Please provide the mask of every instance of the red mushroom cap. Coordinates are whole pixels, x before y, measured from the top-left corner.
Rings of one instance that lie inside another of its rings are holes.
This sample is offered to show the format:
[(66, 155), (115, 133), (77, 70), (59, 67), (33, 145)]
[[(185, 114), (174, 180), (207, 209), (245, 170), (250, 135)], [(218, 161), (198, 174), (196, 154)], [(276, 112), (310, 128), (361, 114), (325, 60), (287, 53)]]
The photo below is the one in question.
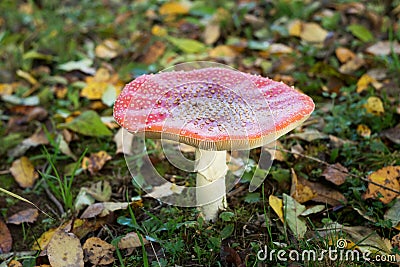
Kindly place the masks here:
[(126, 85), (114, 105), (114, 118), (121, 126), (134, 133), (143, 132), (150, 138), (164, 138), (181, 142), (204, 149), (219, 150), (248, 149), (264, 145), (276, 139), (299, 125), (307, 119), (314, 109), (314, 104), (311, 98), (280, 82), (259, 76), (252, 75), (229, 69), (214, 67), (195, 70), (167, 72), (149, 75), (142, 75)]

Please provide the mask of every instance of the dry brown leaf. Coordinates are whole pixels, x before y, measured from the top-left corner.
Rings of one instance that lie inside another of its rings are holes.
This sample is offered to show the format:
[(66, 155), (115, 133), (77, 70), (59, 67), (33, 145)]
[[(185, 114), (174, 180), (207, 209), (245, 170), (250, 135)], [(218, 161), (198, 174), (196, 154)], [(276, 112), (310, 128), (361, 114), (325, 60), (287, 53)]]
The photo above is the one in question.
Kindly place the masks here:
[(326, 134), (319, 131), (315, 129), (310, 129), (312, 130), (307, 130), (301, 133), (295, 133), (288, 136), (288, 138), (297, 138), (310, 142), (314, 140), (321, 139), (325, 139), (330, 138)]
[(176, 2), (165, 2), (159, 9), (160, 16), (161, 15), (178, 15), (187, 14), (189, 11), (189, 7), (187, 4)]
[(348, 174), (348, 172), (347, 168), (343, 166), (339, 163), (335, 163), (335, 164), (327, 166), (322, 174), (325, 178), (327, 180), (337, 185), (340, 185), (344, 183)]
[[(122, 237), (118, 243), (118, 248), (121, 249), (127, 249), (140, 247), (141, 245), (140, 239), (137, 233), (133, 232), (129, 232), (131, 233), (127, 233), (124, 237)], [(144, 238), (142, 238), (143, 244), (145, 245), (149, 243), (149, 241)]]
[(0, 254), (7, 253), (11, 251), (13, 242), (11, 234), (6, 224), (0, 218)]
[(114, 260), (113, 254), (115, 250), (114, 246), (104, 241), (97, 237), (92, 237), (87, 239), (83, 246), (84, 256), (85, 262), (89, 261), (91, 263), (96, 266), (99, 265), (107, 265), (113, 263), (115, 259)]
[(397, 42), (384, 41), (380, 41), (375, 44), (371, 46), (366, 49), (366, 52), (371, 54), (373, 55), (386, 56), (392, 53), (392, 49), (395, 54), (400, 54), (400, 44)]
[(338, 137), (331, 135), (329, 135), (330, 142), (330, 146), (331, 144), (333, 148), (339, 148), (346, 144), (350, 144), (355, 145), (356, 143), (356, 142), (346, 139), (342, 139)]
[(367, 125), (363, 124), (361, 124), (357, 126), (357, 130), (356, 131), (358, 135), (365, 138), (369, 138), (371, 134), (371, 130), (370, 129)]
[(326, 38), (328, 34), (328, 32), (319, 25), (319, 24), (311, 22), (312, 23), (303, 23), (300, 35), (300, 38), (305, 41), (313, 43), (317, 43), (319, 44), (323, 43)]
[(400, 144), (400, 125), (399, 123), (396, 127), (385, 130), (380, 134), (385, 137), (394, 143), (399, 144)]
[[(369, 180), (375, 183), (369, 183), (367, 191), (364, 195), (364, 199), (373, 198), (377, 198), (381, 195), (383, 197), (379, 197), (379, 199), (382, 203), (387, 204), (395, 198), (400, 196), (400, 194), (392, 191), (394, 190), (400, 193), (400, 166), (388, 166), (374, 172), (368, 176), (368, 180)], [(391, 191), (382, 187), (382, 186), (392, 189)]]
[(338, 47), (335, 51), (336, 56), (341, 63), (345, 63), (352, 59), (356, 56), (354, 52), (353, 53), (350, 49), (343, 47)]
[(365, 110), (366, 108), (367, 113), (373, 114), (379, 116), (383, 115), (384, 111), (383, 103), (382, 102), (380, 98), (375, 96), (372, 96), (367, 99), (367, 103), (364, 106)]
[(68, 233), (62, 230), (59, 230), (54, 233), (47, 247), (47, 253), (49, 261), (52, 267), (63, 267), (67, 266), (82, 267), (84, 266), (84, 262), (83, 251), (79, 239), (72, 233)]
[(338, 191), (326, 186), (319, 183), (311, 182), (301, 177), (298, 177), (292, 169), (292, 177), (291, 196), (297, 200), (300, 204), (302, 200), (303, 203), (309, 200), (326, 204), (333, 206), (337, 206), (347, 202), (346, 198)]
[(18, 184), (23, 188), (27, 188), (32, 187), (39, 176), (30, 160), (26, 157), (24, 156), (19, 159), (14, 161), (10, 169), (11, 173)]
[(290, 47), (284, 44), (280, 43), (274, 43), (269, 46), (267, 52), (268, 50), (269, 54), (289, 54), (293, 52), (293, 49)]
[(219, 23), (214, 21), (215, 20), (210, 20), (206, 25), (203, 35), (203, 39), (205, 44), (209, 45), (214, 43), (219, 39), (220, 35), (220, 27)]
[(273, 156), (273, 160), (282, 161), (282, 162), (286, 160), (286, 155), (280, 150), (283, 148), (284, 148), (281, 142), (277, 140), (276, 142), (272, 142), (262, 147), (267, 152), (272, 156)]
[(102, 169), (104, 165), (107, 161), (111, 160), (112, 157), (105, 151), (98, 151), (100, 152), (90, 154), (90, 157), (84, 157), (82, 161), (82, 169), (86, 170), (87, 168), (89, 171), (92, 175), (96, 173)]
[(292, 183), (290, 192), (290, 196), (297, 200), (300, 203), (304, 203), (316, 197), (316, 193), (312, 190), (312, 188), (306, 185), (300, 181), (299, 183), (299, 180), (296, 173), (295, 173), (293, 169), (291, 169), (292, 177)]
[(164, 53), (166, 47), (165, 43), (164, 43), (160, 41), (156, 41), (155, 43), (150, 46), (148, 50), (141, 61), (146, 64), (151, 64), (158, 60)]
[(344, 64), (339, 68), (339, 71), (344, 74), (350, 74), (362, 67), (365, 63), (365, 60), (357, 56), (355, 57)]
[(25, 153), (29, 148), (36, 147), (39, 145), (44, 145), (49, 144), (49, 142), (43, 128), (41, 127), (36, 130), (36, 131), (33, 135), (26, 139), (22, 141), (22, 142), (12, 149), (7, 152), (8, 156), (13, 157), (19, 157), (25, 154)]
[(115, 40), (110, 38), (105, 40), (100, 44), (96, 46), (95, 51), (95, 55), (100, 58), (112, 59), (118, 56), (122, 49), (121, 45)]
[(111, 212), (118, 210), (125, 209), (128, 207), (129, 203), (127, 202), (113, 203), (115, 202), (105, 202), (101, 203), (96, 203), (91, 205), (84, 211), (80, 217), (82, 219), (93, 218), (97, 216), (103, 217), (108, 215)]
[(33, 208), (28, 208), (30, 209), (23, 210), (19, 212), (14, 214), (7, 219), (7, 223), (15, 224), (18, 225), (25, 222), (30, 223), (31, 223), (35, 222), (39, 214), (39, 212), (38, 210)]
[(215, 59), (218, 58), (232, 58), (236, 56), (237, 56), (237, 52), (229, 46), (227, 45), (219, 45), (209, 51), (209, 55), (210, 57)]

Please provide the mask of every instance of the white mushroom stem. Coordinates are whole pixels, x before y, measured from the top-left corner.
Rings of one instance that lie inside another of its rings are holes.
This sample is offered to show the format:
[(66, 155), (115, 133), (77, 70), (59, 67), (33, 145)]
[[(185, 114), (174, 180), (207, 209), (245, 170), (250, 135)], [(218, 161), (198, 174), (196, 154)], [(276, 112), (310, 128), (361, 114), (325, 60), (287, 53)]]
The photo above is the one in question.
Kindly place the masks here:
[(209, 151), (196, 148), (196, 159), (197, 163), (196, 168), (197, 173), (196, 184), (196, 198), (197, 204), (200, 208), (201, 214), (207, 222), (210, 220), (215, 221), (219, 210), (225, 209), (227, 206), (225, 180), (225, 176), (228, 169), (226, 163), (226, 151)]

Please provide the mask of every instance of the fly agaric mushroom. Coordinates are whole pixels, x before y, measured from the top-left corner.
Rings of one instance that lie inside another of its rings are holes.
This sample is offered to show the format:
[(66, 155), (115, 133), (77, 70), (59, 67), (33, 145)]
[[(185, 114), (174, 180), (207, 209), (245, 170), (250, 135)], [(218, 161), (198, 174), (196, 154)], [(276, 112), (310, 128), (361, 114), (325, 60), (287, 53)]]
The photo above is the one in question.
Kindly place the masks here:
[(207, 68), (184, 71), (175, 71), (141, 76), (126, 85), (114, 104), (114, 117), (118, 124), (132, 133), (145, 133), (146, 137), (171, 140), (180, 142), (196, 147), (196, 203), (200, 208), (202, 214), (206, 220), (215, 220), (219, 210), (225, 208), (227, 204), (226, 199), (225, 176), (227, 172), (226, 157), (226, 151), (233, 150), (244, 150), (262, 146), (271, 142), (298, 126), (308, 118), (314, 109), (314, 104), (311, 98), (280, 82), (276, 82), (270, 79), (225, 68), (217, 67), (207, 67)]

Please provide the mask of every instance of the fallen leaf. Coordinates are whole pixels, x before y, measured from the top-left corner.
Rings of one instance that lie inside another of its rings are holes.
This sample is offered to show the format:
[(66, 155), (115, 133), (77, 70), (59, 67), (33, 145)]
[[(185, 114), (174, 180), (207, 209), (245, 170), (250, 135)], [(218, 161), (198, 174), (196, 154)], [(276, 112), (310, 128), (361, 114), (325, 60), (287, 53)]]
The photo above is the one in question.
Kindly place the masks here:
[(160, 16), (161, 15), (180, 15), (187, 14), (189, 11), (189, 7), (187, 4), (176, 2), (165, 2), (164, 5), (163, 3), (159, 9)]
[(394, 205), (386, 211), (384, 215), (384, 219), (387, 220), (391, 221), (393, 227), (397, 226), (400, 222), (400, 198), (397, 198), (395, 201)]
[(293, 36), (300, 37), (302, 29), (302, 22), (299, 20), (292, 20), (288, 25), (288, 31), (290, 36)]
[(392, 246), (398, 248), (399, 250), (400, 246), (400, 233), (398, 233), (398, 234), (392, 237), (391, 242)]
[(91, 237), (86, 240), (86, 241), (83, 246), (84, 258), (85, 262), (89, 261), (91, 263), (96, 266), (99, 265), (106, 265), (111, 264), (115, 261), (113, 254), (115, 250), (114, 246), (104, 241), (97, 237)]
[(75, 199), (74, 206), (76, 211), (78, 211), (82, 210), (85, 206), (89, 206), (96, 202), (92, 195), (89, 194), (86, 187), (82, 187), (79, 192)]
[(104, 165), (107, 161), (111, 160), (112, 157), (105, 151), (98, 151), (100, 152), (90, 154), (90, 157), (84, 157), (82, 161), (82, 169), (87, 170), (93, 175), (102, 169)]
[(40, 145), (45, 145), (49, 144), (49, 142), (42, 127), (39, 127), (35, 132), (35, 133), (28, 138), (23, 140), (22, 142), (12, 149), (7, 152), (8, 156), (13, 157), (19, 157), (25, 154), (25, 152), (31, 148), (36, 147)]
[(17, 70), (16, 72), (17, 76), (18, 76), (24, 79), (30, 83), (30, 84), (35, 86), (36, 85), (38, 84), (38, 81), (29, 73), (25, 71), (21, 70)]
[(368, 88), (368, 87), (371, 83), (376, 89), (380, 89), (382, 86), (382, 84), (380, 83), (375, 79), (367, 74), (365, 74), (361, 76), (357, 83), (357, 93), (360, 93)]
[(77, 158), (75, 154), (73, 154), (70, 148), (68, 143), (66, 141), (63, 134), (58, 134), (56, 138), (56, 144), (57, 144), (60, 151), (64, 154), (70, 157), (74, 160), (77, 161)]
[(297, 138), (310, 142), (314, 140), (321, 139), (325, 139), (329, 138), (329, 136), (317, 130), (311, 129), (313, 130), (307, 130), (301, 133), (290, 134), (288, 137), (289, 138)]
[(49, 261), (52, 267), (62, 267), (69, 266), (84, 267), (84, 262), (83, 251), (79, 239), (72, 233), (68, 233), (62, 230), (59, 230), (54, 233), (47, 247), (47, 253)]
[(92, 184), (90, 188), (86, 188), (88, 194), (89, 194), (96, 200), (101, 202), (105, 202), (110, 200), (112, 193), (112, 189), (110, 183), (107, 181), (99, 181), (98, 183)]
[[(364, 199), (373, 198), (379, 198), (382, 203), (387, 204), (400, 195), (392, 191), (384, 188), (379, 185), (389, 188), (398, 192), (400, 192), (400, 186), (399, 182), (400, 178), (400, 166), (389, 166), (378, 170), (374, 172), (368, 176), (368, 180), (369, 180), (375, 183), (369, 183), (367, 191), (364, 195)], [(381, 195), (383, 197), (378, 197)]]
[(93, 60), (88, 58), (86, 58), (78, 61), (71, 61), (58, 65), (58, 69), (66, 71), (69, 71), (78, 70), (87, 74), (91, 74), (92, 76), (95, 72), (95, 68), (91, 67), (93, 63)]
[(282, 199), (279, 198), (273, 195), (270, 195), (269, 198), (269, 204), (278, 216), (281, 221), (284, 222), (283, 215), (283, 203)]
[(36, 221), (39, 214), (39, 212), (38, 210), (33, 208), (28, 208), (30, 209), (23, 210), (19, 212), (14, 214), (7, 219), (7, 223), (14, 224), (18, 225), (22, 223), (32, 223)]
[(391, 54), (392, 52), (396, 54), (400, 54), (400, 44), (397, 42), (384, 41), (380, 41), (371, 46), (366, 49), (366, 52), (377, 56), (386, 56)]
[(0, 83), (0, 95), (11, 95), (14, 91), (14, 86), (12, 84), (4, 83)]
[(154, 186), (151, 192), (151, 193), (144, 195), (144, 197), (151, 197), (157, 199), (163, 198), (174, 194), (179, 194), (182, 192), (183, 188), (184, 187), (168, 182), (165, 183), (159, 186)]
[(301, 213), (301, 216), (307, 216), (313, 214), (318, 213), (326, 209), (327, 207), (324, 205), (315, 205), (311, 207), (306, 209), (305, 211)]
[(0, 254), (7, 253), (11, 251), (13, 242), (11, 234), (6, 224), (0, 218)]
[(126, 202), (117, 203), (111, 202), (104, 202), (102, 203), (96, 203), (91, 205), (84, 211), (80, 217), (81, 219), (92, 218), (96, 217), (98, 215), (101, 217), (107, 216), (109, 213), (117, 210), (126, 209), (130, 203)]
[(342, 47), (338, 47), (335, 51), (336, 56), (341, 63), (345, 63), (354, 58), (355, 58), (356, 55), (350, 49)]
[(236, 250), (234, 248), (230, 247), (223, 246), (223, 252), (219, 253), (221, 254), (221, 258), (230, 266), (235, 266), (239, 267), (244, 266), (244, 265), (240, 256)]
[(11, 260), (8, 264), (7, 267), (23, 267), (22, 263), (18, 262), (20, 261), (15, 260)]
[(306, 224), (304, 219), (300, 217), (299, 217), (306, 209), (306, 207), (297, 202), (295, 199), (284, 193), (283, 196), (283, 201), (284, 209), (283, 207), (284, 214), (284, 218), (285, 222), (289, 227), (293, 233), (296, 237), (296, 238), (301, 239), (303, 238), (307, 230)]
[(160, 41), (156, 41), (150, 46), (148, 50), (145, 54), (142, 60), (143, 63), (147, 64), (151, 64), (155, 62), (164, 54), (166, 47), (165, 43), (164, 43)]
[(277, 55), (284, 54), (289, 54), (293, 52), (293, 49), (290, 47), (284, 44), (280, 43), (274, 43), (270, 45), (267, 50), (269, 54)]
[(371, 130), (370, 129), (367, 125), (363, 124), (361, 124), (357, 126), (357, 130), (356, 131), (358, 135), (365, 138), (369, 138), (371, 134)]
[(214, 21), (215, 20), (209, 20), (207, 24), (206, 25), (203, 35), (203, 39), (205, 44), (209, 45), (214, 43), (219, 39), (220, 35), (220, 27), (219, 23)]
[(363, 25), (357, 24), (352, 24), (347, 27), (347, 30), (351, 32), (353, 35), (359, 39), (364, 42), (369, 42), (373, 40), (374, 38), (374, 37), (370, 31), (365, 27)]
[(290, 192), (291, 192), (291, 196), (295, 198), (298, 202), (303, 203), (309, 200), (322, 203), (327, 204), (331, 206), (335, 206), (342, 205), (347, 202), (346, 198), (338, 191), (319, 183), (309, 181), (304, 178), (297, 176), (293, 169), (292, 171), (292, 184)]
[(284, 148), (282, 144), (279, 140), (272, 142), (263, 146), (263, 149), (270, 154), (273, 159), (273, 160), (282, 161), (282, 162), (286, 160), (286, 156), (282, 150), (280, 150)]
[(57, 230), (59, 228), (52, 228), (43, 233), (41, 235), (32, 246), (31, 250), (44, 251), (45, 251), (48, 245), (54, 234)]
[[(118, 243), (118, 248), (121, 249), (127, 249), (141, 247), (141, 244), (140, 239), (137, 233), (133, 232), (130, 232), (123, 236)], [(144, 238), (142, 238), (143, 243), (144, 245), (149, 243), (149, 241)]]
[(335, 184), (336, 185), (340, 185), (344, 183), (348, 174), (348, 172), (347, 168), (343, 166), (339, 163), (335, 163), (335, 164), (327, 166), (322, 174), (325, 178), (327, 180)]
[(184, 52), (188, 54), (201, 52), (201, 51), (205, 50), (206, 46), (202, 43), (193, 39), (183, 38), (178, 38), (170, 36), (167, 36), (168, 41), (172, 43), (175, 46)]
[(396, 144), (400, 144), (400, 125), (399, 123), (396, 127), (384, 130), (381, 134), (384, 138), (385, 137), (391, 141)]
[(36, 106), (40, 104), (40, 101), (38, 96), (37, 95), (28, 97), (19, 97), (15, 95), (1, 95), (1, 99), (6, 102), (10, 103), (14, 105), (32, 106)]
[(372, 96), (367, 99), (367, 103), (364, 106), (365, 110), (366, 108), (367, 113), (373, 114), (379, 116), (380, 116), (384, 113), (384, 109), (383, 104), (380, 98), (375, 96)]
[(62, 124), (58, 127), (64, 127), (83, 135), (100, 137), (101, 136), (109, 136), (113, 134), (102, 122), (100, 118), (96, 112), (91, 110), (89, 110), (84, 112), (80, 115), (71, 121), (67, 123)]
[(339, 68), (339, 72), (345, 74), (350, 74), (362, 67), (365, 64), (365, 60), (357, 56), (355, 57), (344, 64)]
[(30, 160), (26, 157), (24, 156), (13, 162), (10, 171), (17, 183), (23, 188), (27, 188), (32, 187), (39, 176)]
[(151, 30), (151, 33), (156, 36), (161, 37), (167, 36), (168, 32), (164, 27), (158, 25), (154, 25)]
[(134, 135), (129, 133), (127, 130), (121, 127), (116, 134), (113, 139), (116, 144), (117, 148), (115, 154), (123, 153), (127, 155), (132, 155), (133, 153), (133, 145)]
[(210, 50), (209, 51), (209, 56), (212, 58), (216, 59), (221, 58), (226, 59), (233, 58), (237, 56), (237, 52), (234, 49), (227, 45), (219, 45), (214, 48)]
[(122, 49), (121, 45), (119, 44), (117, 40), (109, 38), (109, 39), (104, 40), (102, 43), (96, 46), (95, 51), (96, 56), (100, 58), (110, 59), (114, 58), (118, 56)]
[(292, 179), (292, 183), (290, 193), (290, 195), (300, 203), (304, 203), (316, 197), (316, 193), (314, 192), (310, 186), (306, 185), (303, 183), (299, 182), (297, 175), (293, 169), (291, 169)]
[(300, 38), (305, 41), (312, 43), (316, 43), (319, 44), (323, 43), (326, 38), (328, 34), (328, 32), (319, 25), (319, 24), (311, 22), (312, 23), (302, 23), (302, 27), (300, 35)]

